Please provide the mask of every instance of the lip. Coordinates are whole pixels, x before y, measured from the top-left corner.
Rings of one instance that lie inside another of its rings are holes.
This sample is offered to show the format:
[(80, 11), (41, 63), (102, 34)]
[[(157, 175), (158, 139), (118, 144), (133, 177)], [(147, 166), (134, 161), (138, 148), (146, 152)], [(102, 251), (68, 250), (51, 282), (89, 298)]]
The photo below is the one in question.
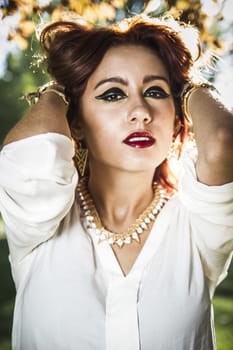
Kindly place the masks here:
[(155, 143), (155, 139), (151, 134), (151, 133), (143, 131), (137, 131), (139, 132), (134, 132), (127, 136), (123, 141), (125, 144), (134, 148), (145, 148), (150, 147)]

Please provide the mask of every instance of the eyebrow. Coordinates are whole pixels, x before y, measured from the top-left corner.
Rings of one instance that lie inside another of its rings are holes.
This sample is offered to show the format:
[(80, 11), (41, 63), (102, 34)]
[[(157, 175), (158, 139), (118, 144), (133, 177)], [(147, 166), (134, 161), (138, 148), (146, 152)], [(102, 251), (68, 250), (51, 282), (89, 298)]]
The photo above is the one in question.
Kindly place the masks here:
[[(102, 80), (98, 82), (94, 89), (96, 89), (100, 86), (106, 83), (113, 82), (119, 83), (125, 86), (129, 85), (128, 84), (127, 81), (120, 77), (116, 76), (117, 77), (112, 77), (105, 79)], [(163, 76), (155, 75), (148, 75), (144, 77), (143, 82), (143, 83), (147, 83), (151, 82), (155, 80), (160, 80), (165, 81), (168, 85), (169, 83), (168, 79)]]
[(167, 78), (163, 76), (155, 75), (148, 75), (144, 77), (143, 82), (143, 83), (147, 83), (151, 82), (155, 80), (160, 80), (165, 81), (169, 86), (169, 82)]
[(109, 82), (114, 82), (119, 83), (126, 86), (128, 85), (127, 82), (128, 81), (126, 81), (120, 77), (119, 77), (115, 76), (117, 77), (112, 77), (105, 79), (102, 80), (98, 82), (94, 89), (97, 89), (99, 86)]

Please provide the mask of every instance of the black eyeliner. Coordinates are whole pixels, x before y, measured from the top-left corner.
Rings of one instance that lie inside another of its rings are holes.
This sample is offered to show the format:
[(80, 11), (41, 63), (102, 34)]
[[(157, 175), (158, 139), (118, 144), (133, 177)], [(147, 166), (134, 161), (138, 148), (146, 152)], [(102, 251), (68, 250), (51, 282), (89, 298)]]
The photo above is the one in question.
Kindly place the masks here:
[(100, 99), (101, 99), (108, 98), (106, 97), (116, 94), (114, 95), (118, 94), (124, 96), (122, 97), (126, 97), (125, 93), (120, 89), (118, 88), (111, 88), (107, 90), (103, 93), (100, 95), (94, 97), (99, 100)]
[(147, 89), (144, 93), (144, 94), (152, 92), (157, 93), (155, 92), (160, 93), (164, 96), (159, 97), (162, 98), (166, 98), (170, 96), (170, 94), (169, 94), (162, 88), (158, 86), (151, 86), (151, 87)]

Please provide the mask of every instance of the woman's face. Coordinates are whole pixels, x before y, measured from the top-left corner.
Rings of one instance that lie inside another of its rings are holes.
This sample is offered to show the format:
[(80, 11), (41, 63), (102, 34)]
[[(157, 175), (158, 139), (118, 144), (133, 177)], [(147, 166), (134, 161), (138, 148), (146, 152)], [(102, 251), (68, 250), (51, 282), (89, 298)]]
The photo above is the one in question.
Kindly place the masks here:
[(87, 145), (89, 152), (89, 159), (91, 170), (99, 167), (130, 172), (154, 171), (157, 166), (166, 158), (172, 139), (175, 115), (175, 109), (167, 72), (162, 62), (153, 51), (146, 47), (137, 45), (121, 45), (108, 50), (100, 64), (89, 79), (81, 101), (81, 109), (80, 128), (81, 134)]

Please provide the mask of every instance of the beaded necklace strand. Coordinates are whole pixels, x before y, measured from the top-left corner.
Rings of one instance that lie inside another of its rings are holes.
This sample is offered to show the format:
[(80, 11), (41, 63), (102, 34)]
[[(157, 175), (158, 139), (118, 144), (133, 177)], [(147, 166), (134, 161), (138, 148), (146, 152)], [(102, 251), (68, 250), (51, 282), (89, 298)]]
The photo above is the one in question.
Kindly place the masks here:
[(106, 241), (111, 245), (115, 244), (122, 248), (126, 244), (130, 244), (134, 241), (140, 243), (140, 236), (144, 231), (148, 229), (149, 225), (155, 221), (157, 217), (161, 210), (168, 200), (170, 198), (165, 191), (161, 186), (154, 183), (153, 187), (154, 191), (154, 195), (153, 199), (147, 208), (143, 212), (136, 220), (135, 223), (131, 224), (126, 232), (118, 233), (113, 232), (105, 228), (102, 223), (96, 208), (93, 200), (88, 189), (88, 178), (84, 177), (85, 178), (80, 179), (77, 189), (78, 196), (82, 212), (82, 216), (86, 218), (87, 228), (90, 231), (94, 231), (97, 235), (99, 239), (99, 243), (105, 241)]

